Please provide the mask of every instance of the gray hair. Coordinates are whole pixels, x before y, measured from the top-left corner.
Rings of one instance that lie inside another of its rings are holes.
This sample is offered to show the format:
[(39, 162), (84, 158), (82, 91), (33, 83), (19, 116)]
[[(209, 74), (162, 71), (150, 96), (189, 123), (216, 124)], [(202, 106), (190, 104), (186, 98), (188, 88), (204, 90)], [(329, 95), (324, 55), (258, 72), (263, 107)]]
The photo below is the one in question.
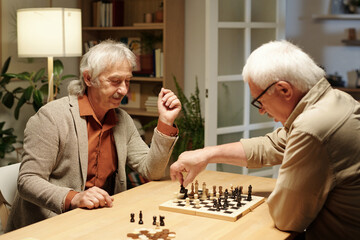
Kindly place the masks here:
[(308, 91), (322, 78), (326, 75), (325, 71), (316, 64), (310, 56), (303, 51), (297, 46), (285, 40), (280, 41), (272, 41), (261, 46), (252, 52), (247, 61), (242, 72), (245, 82), (250, 81), (259, 87), (264, 89), (271, 83), (282, 80), (288, 82), (303, 93)]
[(79, 80), (74, 80), (69, 83), (68, 88), (68, 93), (71, 95), (76, 95), (81, 96), (85, 93), (86, 87), (83, 77), (83, 74), (86, 70), (91, 78), (91, 82), (94, 86), (98, 86), (99, 84), (98, 76), (108, 67), (113, 65), (118, 62), (123, 62), (121, 61), (127, 60), (133, 68), (136, 66), (136, 58), (132, 51), (128, 48), (125, 44), (111, 40), (105, 40), (94, 46), (85, 54), (84, 54), (80, 63), (80, 76)]

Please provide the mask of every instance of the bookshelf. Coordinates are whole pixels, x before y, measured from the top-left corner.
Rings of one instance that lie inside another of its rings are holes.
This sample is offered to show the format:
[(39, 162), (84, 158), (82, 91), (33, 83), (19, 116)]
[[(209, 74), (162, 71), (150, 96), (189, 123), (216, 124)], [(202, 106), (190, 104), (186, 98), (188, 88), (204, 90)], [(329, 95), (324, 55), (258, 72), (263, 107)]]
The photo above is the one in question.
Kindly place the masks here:
[[(124, 108), (132, 117), (140, 119), (143, 125), (153, 120), (158, 114), (155, 112), (146, 111), (145, 102), (149, 96), (157, 96), (157, 93), (161, 87), (168, 88), (177, 93), (173, 77), (174, 75), (182, 88), (184, 80), (184, 14), (185, 8), (183, 0), (111, 0), (106, 2), (123, 2), (123, 25), (119, 26), (105, 27), (94, 26), (93, 17), (93, 3), (96, 0), (79, 0), (79, 6), (82, 10), (82, 37), (83, 43), (94, 40), (99, 41), (110, 38), (119, 41), (124, 38), (142, 37), (144, 33), (151, 33), (155, 35), (162, 36), (162, 41), (156, 44), (156, 48), (160, 48), (163, 53), (163, 72), (162, 77), (144, 76), (134, 76), (130, 82), (140, 84), (140, 108)], [(144, 15), (147, 13), (155, 13), (159, 8), (162, 1), (163, 3), (162, 7), (163, 11), (163, 22), (144, 23)], [(145, 141), (149, 143), (149, 140), (145, 135)], [(118, 14), (114, 11), (113, 14)]]

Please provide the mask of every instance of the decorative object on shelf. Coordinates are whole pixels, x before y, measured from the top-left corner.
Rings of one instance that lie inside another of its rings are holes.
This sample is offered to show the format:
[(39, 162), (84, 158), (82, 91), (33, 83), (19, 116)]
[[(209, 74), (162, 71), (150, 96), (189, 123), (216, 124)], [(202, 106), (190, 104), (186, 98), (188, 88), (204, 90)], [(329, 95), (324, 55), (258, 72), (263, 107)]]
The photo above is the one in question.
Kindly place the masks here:
[(357, 69), (355, 70), (357, 75), (356, 82), (356, 88), (360, 88), (360, 69)]
[(17, 9), (17, 27), (18, 57), (47, 57), (48, 61), (48, 101), (52, 101), (54, 99), (53, 88), (53, 57), (68, 57), (81, 56), (82, 52), (81, 23), (81, 9), (59, 8), (26, 8), (26, 9)]
[(352, 14), (360, 14), (360, 0), (342, 0), (342, 3), (344, 7), (345, 13)]
[(346, 29), (348, 30), (348, 40), (356, 40), (357, 36), (356, 38), (356, 29), (354, 28), (350, 28)]
[(345, 7), (343, 3), (343, 0), (332, 0), (331, 3), (331, 14), (344, 14), (345, 10)]
[(152, 23), (152, 13), (145, 13), (144, 16), (144, 22), (147, 23)]
[(159, 8), (155, 13), (154, 16), (155, 14), (155, 22), (159, 22), (157, 23), (163, 22), (163, 2), (161, 2)]
[(332, 85), (330, 86), (339, 87), (344, 87), (345, 84), (341, 77), (336, 71), (335, 74), (331, 74), (326, 76), (326, 78), (329, 82)]

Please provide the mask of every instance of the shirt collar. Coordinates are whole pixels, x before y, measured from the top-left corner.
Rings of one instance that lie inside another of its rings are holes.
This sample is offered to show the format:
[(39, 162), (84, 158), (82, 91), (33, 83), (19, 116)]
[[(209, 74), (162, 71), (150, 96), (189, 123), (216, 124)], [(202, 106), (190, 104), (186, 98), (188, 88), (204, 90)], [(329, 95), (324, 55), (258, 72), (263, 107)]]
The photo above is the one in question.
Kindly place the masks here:
[(327, 91), (331, 89), (331, 86), (328, 81), (324, 78), (323, 78), (313, 86), (299, 102), (294, 109), (290, 115), (285, 123), (285, 124), (284, 128), (288, 130), (296, 118), (305, 110), (312, 105), (317, 102), (320, 97)]
[(104, 124), (101, 124), (99, 120), (97, 118), (92, 107), (86, 94), (82, 95), (84, 96), (79, 96), (78, 99), (79, 108), (80, 116), (83, 117), (90, 116), (94, 118), (99, 124), (104, 126), (107, 125), (111, 126), (111, 127), (115, 126), (118, 120), (115, 111), (115, 109), (111, 109), (106, 113), (105, 118)]

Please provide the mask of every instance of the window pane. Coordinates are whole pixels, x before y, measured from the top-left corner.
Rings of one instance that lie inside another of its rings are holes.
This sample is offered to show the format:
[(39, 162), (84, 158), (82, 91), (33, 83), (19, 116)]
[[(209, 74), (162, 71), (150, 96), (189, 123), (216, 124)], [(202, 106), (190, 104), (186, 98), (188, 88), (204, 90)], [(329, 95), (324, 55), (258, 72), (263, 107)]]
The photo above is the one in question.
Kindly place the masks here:
[(243, 22), (244, 20), (244, 8), (245, 10), (244, 4), (245, 0), (220, 0), (218, 1), (219, 7), (219, 13), (218, 11), (219, 18), (219, 22), (223, 22), (227, 21), (234, 22), (238, 21)]
[(244, 29), (219, 29), (218, 56), (218, 75), (232, 75), (241, 74), (244, 63)]
[(253, 51), (257, 48), (261, 46), (263, 44), (276, 39), (276, 29), (271, 29), (273, 28), (268, 29), (261, 28), (257, 29), (251, 29), (251, 51)]
[(250, 131), (249, 136), (251, 137), (249, 138), (255, 137), (264, 136), (268, 133), (272, 132), (275, 130), (272, 128), (266, 128), (262, 129), (259, 129)]
[[(218, 135), (217, 138), (217, 145), (225, 144), (227, 143), (238, 142), (242, 137), (243, 139), (243, 132), (237, 132), (235, 133), (226, 134)], [(229, 172), (234, 173), (242, 173), (242, 167), (232, 165), (224, 164), (217, 164), (217, 171)]]
[(218, 123), (218, 128), (244, 124), (243, 123), (244, 109), (244, 81), (238, 81), (234, 82), (218, 82), (218, 107), (217, 111)]
[(251, 18), (252, 22), (276, 22), (276, 0), (251, 0)]

